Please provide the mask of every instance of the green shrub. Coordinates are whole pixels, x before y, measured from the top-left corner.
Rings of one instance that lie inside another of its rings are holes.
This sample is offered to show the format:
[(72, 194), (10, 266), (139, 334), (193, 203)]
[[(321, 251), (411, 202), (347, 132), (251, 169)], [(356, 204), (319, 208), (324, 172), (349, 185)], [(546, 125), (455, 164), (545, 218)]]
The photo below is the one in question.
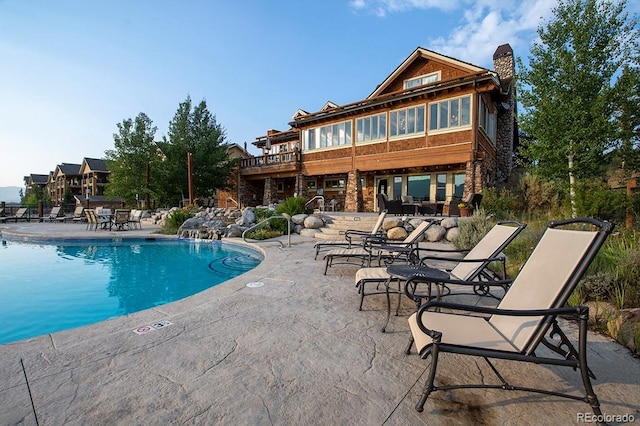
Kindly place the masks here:
[(304, 197), (289, 197), (279, 204), (276, 209), (276, 213), (281, 215), (283, 213), (289, 214), (291, 216), (304, 213), (312, 213), (312, 210), (304, 207), (307, 201)]
[(175, 234), (183, 223), (192, 216), (195, 209), (192, 207), (185, 207), (185, 208), (173, 211), (167, 218), (166, 223), (164, 228), (166, 232), (171, 234)]
[(612, 190), (607, 182), (601, 181), (589, 181), (587, 182), (581, 182), (576, 185), (576, 207), (580, 216), (584, 216), (594, 218), (600, 220), (604, 220), (618, 224), (623, 224), (625, 221), (627, 209), (632, 208), (632, 201), (626, 195), (626, 189), (618, 189)]
[(488, 212), (495, 214), (499, 218), (509, 218), (522, 211), (522, 202), (518, 194), (505, 187), (499, 188), (488, 188), (483, 191), (483, 197), (481, 206)]
[(459, 233), (455, 239), (454, 237), (453, 244), (460, 249), (464, 249), (473, 247), (486, 235), (493, 226), (494, 222), (487, 214), (483, 207), (475, 210), (473, 216), (458, 220), (458, 227)]
[(522, 196), (524, 210), (530, 212), (550, 211), (556, 209), (561, 206), (563, 198), (563, 191), (559, 184), (545, 180), (534, 174), (530, 173), (526, 173), (520, 178), (519, 185), (519, 189)]

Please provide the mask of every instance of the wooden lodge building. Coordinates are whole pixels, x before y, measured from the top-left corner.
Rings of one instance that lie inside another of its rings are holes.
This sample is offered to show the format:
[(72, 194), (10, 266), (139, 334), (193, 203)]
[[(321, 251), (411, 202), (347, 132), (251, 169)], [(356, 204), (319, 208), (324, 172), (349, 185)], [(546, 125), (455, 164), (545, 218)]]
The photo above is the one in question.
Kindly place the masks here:
[(328, 102), (317, 112), (296, 111), (288, 131), (270, 130), (253, 143), (263, 151), (261, 156), (240, 159), (235, 195), (242, 206), (274, 203), (296, 194), (310, 199), (320, 194), (326, 200), (336, 199), (336, 209), (351, 212), (377, 211), (376, 195), (383, 192), (390, 199), (397, 199), (404, 195), (411, 195), (414, 199), (440, 204), (463, 198), (509, 178), (517, 141), (516, 110), (513, 51), (509, 45), (500, 45), (493, 55), (493, 71), (419, 47), (390, 74), (366, 99), (344, 105)]

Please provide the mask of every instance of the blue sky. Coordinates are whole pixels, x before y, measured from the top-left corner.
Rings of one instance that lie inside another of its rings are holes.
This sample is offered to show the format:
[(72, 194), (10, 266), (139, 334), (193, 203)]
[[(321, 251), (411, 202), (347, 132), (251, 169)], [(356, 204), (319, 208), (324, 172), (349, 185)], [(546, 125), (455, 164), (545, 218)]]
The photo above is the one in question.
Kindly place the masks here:
[(516, 55), (526, 57), (542, 18), (549, 19), (555, 0), (508, 1), (490, 0), (337, 0), (308, 1), (260, 0), (120, 0), (98, 1), (76, 0), (0, 0), (0, 186), (23, 186), (23, 176), (33, 173), (46, 174), (61, 162), (80, 163), (84, 157), (102, 158), (105, 150), (112, 149), (116, 124), (141, 112), (147, 113), (157, 127), (156, 139), (164, 136), (179, 104), (189, 95), (195, 103), (203, 100), (225, 130), (228, 142), (249, 145), (269, 128), (286, 130), (295, 110), (318, 111), (328, 100), (341, 105), (366, 98), (418, 45), (490, 69), (493, 51), (501, 44), (510, 43)]

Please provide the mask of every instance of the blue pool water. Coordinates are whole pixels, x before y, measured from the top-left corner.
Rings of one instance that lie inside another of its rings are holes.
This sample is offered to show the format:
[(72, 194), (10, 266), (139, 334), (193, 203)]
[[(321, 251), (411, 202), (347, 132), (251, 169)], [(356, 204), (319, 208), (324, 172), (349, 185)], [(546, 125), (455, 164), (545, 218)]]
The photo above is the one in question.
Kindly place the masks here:
[(180, 240), (126, 240), (122, 242), (81, 241), (48, 243), (27, 243), (8, 240), (0, 245), (0, 314), (3, 322), (0, 328), (0, 344), (76, 327), (131, 313), (178, 300), (202, 291), (243, 273), (257, 266), (263, 259), (261, 254), (249, 248), (218, 242), (199, 242)]

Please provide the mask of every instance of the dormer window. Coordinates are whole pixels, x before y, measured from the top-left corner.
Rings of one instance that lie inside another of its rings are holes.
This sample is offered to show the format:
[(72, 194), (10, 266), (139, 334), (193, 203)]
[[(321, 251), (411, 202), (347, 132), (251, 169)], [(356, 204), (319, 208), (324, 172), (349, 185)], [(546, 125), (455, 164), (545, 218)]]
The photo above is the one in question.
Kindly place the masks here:
[(419, 86), (424, 85), (435, 82), (440, 80), (441, 74), (440, 70), (437, 72), (419, 76), (414, 78), (405, 80), (404, 83), (404, 89), (410, 89)]

